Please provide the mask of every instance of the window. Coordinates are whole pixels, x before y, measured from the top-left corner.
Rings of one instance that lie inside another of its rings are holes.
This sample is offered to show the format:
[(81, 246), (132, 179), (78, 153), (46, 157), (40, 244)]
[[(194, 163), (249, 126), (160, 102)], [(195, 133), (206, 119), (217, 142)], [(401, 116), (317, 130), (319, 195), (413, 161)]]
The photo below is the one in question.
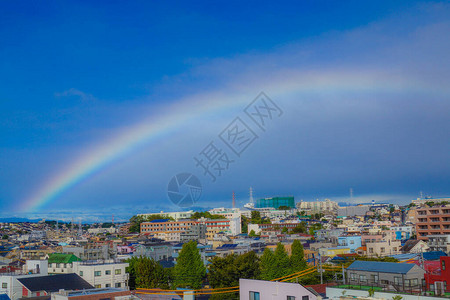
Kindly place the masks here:
[(445, 262), (446, 261), (442, 260), (442, 270), (445, 270)]
[(302, 296), (302, 300), (309, 300), (309, 296), (307, 294), (306, 296)]
[(115, 272), (116, 276), (117, 275), (121, 274), (121, 269), (116, 269)]
[(350, 276), (351, 279), (354, 280), (356, 279), (356, 274), (355, 273), (351, 273)]
[(98, 284), (93, 287), (97, 288), (101, 288), (101, 284)]
[(287, 296), (287, 300), (295, 300), (295, 296)]
[(399, 285), (400, 285), (402, 281), (401, 278), (402, 277), (394, 277), (394, 284)]
[(352, 240), (351, 239), (350, 244), (354, 244), (355, 242), (356, 241)]
[(359, 275), (359, 279), (361, 282), (365, 282), (366, 280), (366, 275)]
[(111, 270), (105, 270), (105, 275), (111, 275)]
[(106, 284), (105, 287), (107, 288), (112, 286), (110, 284)]
[(2, 283), (2, 287), (3, 289), (7, 289), (7, 283)]
[(381, 249), (381, 253), (384, 253), (385, 252), (385, 248), (383, 247), (381, 247), (380, 251)]
[(79, 274), (81, 276), (83, 276), (83, 271), (80, 271)]
[(97, 276), (101, 276), (101, 271), (94, 271), (94, 276), (99, 277)]
[(115, 287), (118, 288), (122, 287), (121, 286), (121, 283), (115, 283)]
[(249, 294), (250, 298), (249, 296), (249, 300), (260, 300), (260, 293), (258, 292), (250, 291)]
[(376, 274), (372, 274), (371, 277), (373, 283), (377, 283), (378, 281), (378, 275)]

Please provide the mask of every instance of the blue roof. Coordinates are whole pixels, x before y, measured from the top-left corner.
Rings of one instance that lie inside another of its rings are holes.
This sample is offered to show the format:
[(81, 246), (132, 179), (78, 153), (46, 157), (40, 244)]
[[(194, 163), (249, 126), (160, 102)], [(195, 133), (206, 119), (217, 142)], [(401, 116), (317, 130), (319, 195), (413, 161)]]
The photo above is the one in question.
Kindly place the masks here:
[(152, 223), (156, 223), (163, 222), (167, 222), (171, 219), (156, 219), (149, 222)]
[(0, 294), (0, 300), (10, 300), (9, 296), (6, 294)]
[(223, 245), (217, 248), (218, 249), (230, 249), (235, 248), (239, 245), (235, 244), (223, 244)]
[(346, 270), (350, 270), (365, 271), (372, 272), (391, 273), (404, 274), (408, 273), (416, 264), (399, 263), (387, 262), (367, 261), (363, 261), (357, 260), (350, 265)]
[(428, 252), (424, 252), (423, 255), (424, 260), (439, 260), (441, 256), (447, 256), (447, 254), (445, 252), (441, 251), (432, 251)]

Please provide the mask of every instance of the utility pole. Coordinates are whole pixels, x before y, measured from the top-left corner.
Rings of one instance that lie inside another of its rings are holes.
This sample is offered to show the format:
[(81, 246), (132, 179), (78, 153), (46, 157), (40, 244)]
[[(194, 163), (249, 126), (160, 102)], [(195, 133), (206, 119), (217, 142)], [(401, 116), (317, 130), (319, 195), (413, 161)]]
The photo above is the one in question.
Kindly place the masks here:
[(342, 270), (343, 282), (344, 286), (346, 282), (345, 281), (345, 277), (344, 264), (342, 264)]
[(321, 257), (319, 253), (319, 265), (320, 279), (322, 285), (323, 283), (323, 270), (322, 268)]

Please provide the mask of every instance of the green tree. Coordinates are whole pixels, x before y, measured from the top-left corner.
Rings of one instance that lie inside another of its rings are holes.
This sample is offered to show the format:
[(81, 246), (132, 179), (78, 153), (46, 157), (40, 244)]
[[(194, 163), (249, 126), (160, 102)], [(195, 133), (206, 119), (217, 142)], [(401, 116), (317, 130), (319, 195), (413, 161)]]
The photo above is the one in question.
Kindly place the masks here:
[(3, 241), (4, 240), (8, 240), (9, 238), (9, 236), (5, 234), (2, 236)]
[(255, 232), (254, 230), (251, 230), (249, 234), (250, 237), (254, 237), (258, 236)]
[(161, 265), (151, 258), (141, 256), (139, 257), (134, 257), (127, 260), (129, 266), (127, 269), (127, 273), (129, 273), (129, 283), (130, 289), (141, 288), (156, 288), (169, 289), (169, 280), (168, 275), (166, 271)]
[(249, 218), (245, 217), (246, 216), (241, 216), (241, 232), (243, 233), (247, 233), (248, 231), (248, 225), (250, 221)]
[(206, 273), (206, 269), (203, 263), (201, 256), (197, 247), (196, 241), (191, 241), (183, 245), (183, 246), (179, 254), (178, 259), (174, 269), (175, 283), (174, 281), (176, 287), (180, 287), (197, 289), (201, 288), (203, 279)]
[(275, 256), (273, 251), (268, 248), (265, 248), (265, 249), (262, 256), (261, 257), (261, 279), (266, 280), (270, 280), (276, 278), (275, 270), (276, 266)]
[(280, 206), (279, 205), (278, 210), (288, 210), (292, 209), (288, 206), (286, 206), (282, 205), (284, 206)]
[(252, 279), (256, 279), (260, 277), (261, 270), (260, 269), (260, 261), (257, 255), (252, 251), (239, 256), (234, 254), (228, 255), (222, 258), (220, 257), (215, 257), (211, 260), (211, 264), (208, 268), (208, 276), (209, 282), (213, 288), (217, 288), (239, 286), (239, 278)]
[(283, 227), (281, 232), (284, 234), (288, 233), (288, 228), (287, 227)]
[(165, 219), (174, 220), (174, 219), (170, 217), (166, 217), (162, 215), (156, 214), (157, 215), (152, 215), (144, 217), (145, 216), (134, 216), (130, 218), (130, 225), (129, 232), (132, 233), (139, 233), (140, 231), (140, 224), (144, 222), (149, 222), (155, 220), (161, 219)]
[(278, 278), (287, 275), (291, 273), (290, 264), (290, 260), (288, 255), (283, 244), (282, 243), (278, 243), (274, 253), (275, 261), (275, 278)]
[(196, 212), (192, 214), (190, 218), (193, 219), (199, 219), (203, 217), (209, 219), (226, 219), (226, 217), (222, 215), (214, 215), (207, 211), (203, 212)]
[(294, 241), (291, 246), (290, 266), (292, 272), (298, 272), (303, 270), (307, 268), (307, 263), (304, 257), (304, 250), (303, 246), (299, 240), (294, 240)]
[(307, 229), (306, 222), (303, 221), (301, 222), (294, 228), (293, 228), (292, 232), (295, 233), (306, 233), (307, 231)]

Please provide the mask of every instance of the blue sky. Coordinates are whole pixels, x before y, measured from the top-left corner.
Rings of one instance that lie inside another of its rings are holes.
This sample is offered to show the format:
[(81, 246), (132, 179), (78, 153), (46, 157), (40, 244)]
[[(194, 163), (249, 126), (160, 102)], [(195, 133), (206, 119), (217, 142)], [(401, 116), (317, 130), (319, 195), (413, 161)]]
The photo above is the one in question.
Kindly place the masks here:
[[(202, 181), (203, 194), (198, 207), (229, 206), (233, 190), (240, 204), (247, 202), (249, 186), (254, 188), (256, 197), (287, 195), (306, 200), (329, 198), (348, 202), (349, 187), (353, 188), (356, 201), (378, 200), (405, 203), (422, 192), (438, 197), (450, 195), (449, 88), (450, 62), (448, 34), (450, 27), (450, 7), (448, 2), (383, 1), (247, 2), (209, 3), (131, 1), (49, 2), (3, 2), (0, 11), (0, 155), (0, 205), (8, 210), (3, 215), (93, 214), (98, 211), (125, 215), (144, 210), (153, 211), (178, 209), (167, 199), (166, 190), (170, 178), (180, 172), (193, 172)], [(274, 119), (266, 131), (256, 131), (259, 137), (214, 184), (195, 165), (193, 158), (237, 116), (245, 117), (243, 110), (262, 90), (284, 110), (282, 117)], [(31, 198), (37, 198), (42, 187), (83, 162), (94, 153), (143, 124), (159, 125), (172, 124), (164, 133), (130, 148), (32, 211), (18, 211)]]

